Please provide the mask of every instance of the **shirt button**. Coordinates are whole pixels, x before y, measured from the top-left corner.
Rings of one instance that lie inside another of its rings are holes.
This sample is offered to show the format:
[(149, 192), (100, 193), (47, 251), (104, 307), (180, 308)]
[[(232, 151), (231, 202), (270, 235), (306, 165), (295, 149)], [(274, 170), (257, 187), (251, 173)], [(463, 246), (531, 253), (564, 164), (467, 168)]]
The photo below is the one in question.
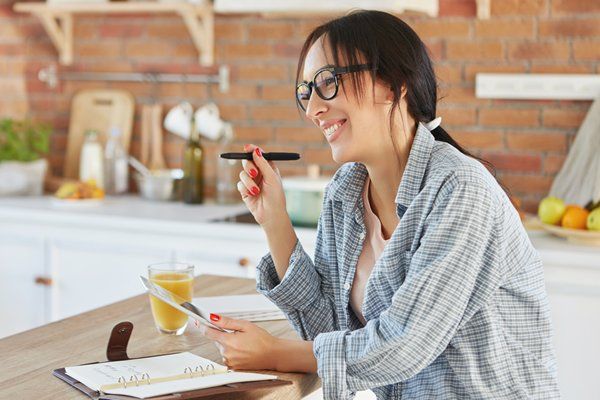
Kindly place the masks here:
[(361, 232), (360, 237), (361, 240), (364, 240), (365, 236), (365, 232)]
[(344, 289), (347, 290), (351, 289), (350, 288), (350, 284), (349, 283), (345, 283), (344, 285)]

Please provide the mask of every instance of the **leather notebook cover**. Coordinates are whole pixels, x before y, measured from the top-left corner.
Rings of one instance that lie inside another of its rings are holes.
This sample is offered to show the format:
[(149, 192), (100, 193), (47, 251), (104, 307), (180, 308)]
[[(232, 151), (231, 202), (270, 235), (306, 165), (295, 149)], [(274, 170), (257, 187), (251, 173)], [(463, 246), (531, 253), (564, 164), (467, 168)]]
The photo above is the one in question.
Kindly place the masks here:
[[(256, 389), (289, 385), (293, 382), (277, 379), (272, 380), (266, 380), (234, 383), (207, 388), (151, 397), (152, 400), (159, 400), (182, 399), (200, 398), (219, 394), (241, 392)], [(107, 360), (112, 361), (126, 360), (130, 359), (127, 355), (127, 345), (134, 325), (129, 322), (122, 322), (113, 327), (107, 348)], [(67, 374), (65, 368), (60, 368), (53, 371), (53, 375), (77, 389), (89, 397), (95, 400), (130, 400), (135, 397), (113, 394), (103, 394), (90, 388)]]
[[(278, 379), (274, 380), (238, 383), (209, 388), (176, 393), (175, 394), (158, 396), (150, 398), (153, 400), (188, 399), (205, 397), (219, 394), (228, 393), (241, 392), (256, 389), (281, 386), (293, 384), (292, 382)], [(80, 382), (67, 375), (64, 368), (53, 370), (53, 375), (79, 390), (94, 400), (130, 400), (134, 397), (120, 395), (108, 394), (100, 395), (100, 393), (91, 389)]]

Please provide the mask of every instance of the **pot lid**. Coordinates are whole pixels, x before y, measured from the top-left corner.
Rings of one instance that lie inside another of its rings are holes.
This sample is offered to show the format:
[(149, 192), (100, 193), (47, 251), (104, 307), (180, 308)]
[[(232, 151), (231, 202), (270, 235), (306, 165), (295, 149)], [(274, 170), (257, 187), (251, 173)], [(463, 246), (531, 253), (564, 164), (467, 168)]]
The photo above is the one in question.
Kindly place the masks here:
[(305, 191), (320, 192), (324, 192), (325, 187), (329, 183), (330, 179), (325, 177), (319, 178), (313, 178), (302, 176), (296, 177), (284, 178), (282, 182), (284, 189), (293, 190)]

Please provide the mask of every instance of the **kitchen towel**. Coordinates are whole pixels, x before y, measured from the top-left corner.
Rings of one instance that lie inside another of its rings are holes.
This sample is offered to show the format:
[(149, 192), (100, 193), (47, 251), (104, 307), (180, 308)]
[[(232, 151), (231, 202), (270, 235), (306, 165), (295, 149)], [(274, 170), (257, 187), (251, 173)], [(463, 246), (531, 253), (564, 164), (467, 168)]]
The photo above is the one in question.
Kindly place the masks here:
[(566, 159), (560, 171), (554, 180), (549, 195), (559, 197), (568, 204), (575, 204), (584, 206), (591, 201), (595, 203), (600, 201), (600, 98), (596, 98), (592, 104), (578, 132)]

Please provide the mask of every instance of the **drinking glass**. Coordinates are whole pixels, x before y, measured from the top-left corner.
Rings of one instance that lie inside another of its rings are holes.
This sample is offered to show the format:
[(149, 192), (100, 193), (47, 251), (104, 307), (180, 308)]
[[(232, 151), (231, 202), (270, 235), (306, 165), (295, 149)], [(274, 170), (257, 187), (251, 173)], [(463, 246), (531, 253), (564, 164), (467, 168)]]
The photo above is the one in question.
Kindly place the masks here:
[[(152, 282), (175, 294), (183, 300), (191, 302), (193, 297), (193, 288), (194, 266), (186, 263), (170, 262), (153, 264), (148, 266), (148, 278)], [(157, 330), (163, 334), (180, 335), (184, 332), (188, 321), (188, 316), (184, 313), (176, 309), (164, 302), (150, 295), (151, 308)]]

